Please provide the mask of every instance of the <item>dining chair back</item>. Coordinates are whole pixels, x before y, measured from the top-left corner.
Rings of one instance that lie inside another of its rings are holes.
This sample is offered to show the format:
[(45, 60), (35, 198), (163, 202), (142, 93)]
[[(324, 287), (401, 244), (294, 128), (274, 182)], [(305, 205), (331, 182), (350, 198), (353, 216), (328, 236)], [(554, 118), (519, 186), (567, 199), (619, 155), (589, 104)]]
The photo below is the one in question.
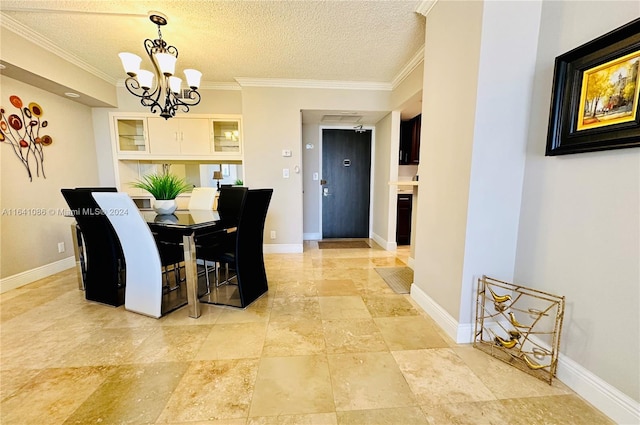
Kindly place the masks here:
[(124, 303), (125, 293), (125, 266), (123, 250), (113, 227), (106, 216), (99, 214), (99, 206), (91, 195), (92, 192), (118, 192), (115, 187), (84, 187), (72, 189), (61, 189), (61, 193), (69, 206), (79, 228), (84, 242), (84, 252), (86, 256), (81, 276), (84, 280), (85, 299), (118, 307)]
[(140, 214), (138, 209), (131, 198), (125, 193), (115, 193), (93, 192), (93, 197), (113, 227), (121, 243), (126, 265), (126, 274), (125, 309), (153, 317), (159, 318), (162, 313), (162, 264), (156, 243), (148, 225)]
[(188, 210), (212, 210), (214, 205), (217, 189), (212, 187), (195, 187), (192, 191), (188, 206)]
[(228, 187), (220, 187), (220, 193), (218, 201), (218, 212), (220, 219), (227, 223), (235, 224), (239, 219), (245, 195), (248, 189), (245, 187), (238, 187), (234, 186)]
[(237, 228), (235, 258), (235, 264), (242, 307), (245, 307), (269, 290), (264, 262), (263, 247), (264, 226), (269, 205), (274, 189), (252, 189), (247, 191)]

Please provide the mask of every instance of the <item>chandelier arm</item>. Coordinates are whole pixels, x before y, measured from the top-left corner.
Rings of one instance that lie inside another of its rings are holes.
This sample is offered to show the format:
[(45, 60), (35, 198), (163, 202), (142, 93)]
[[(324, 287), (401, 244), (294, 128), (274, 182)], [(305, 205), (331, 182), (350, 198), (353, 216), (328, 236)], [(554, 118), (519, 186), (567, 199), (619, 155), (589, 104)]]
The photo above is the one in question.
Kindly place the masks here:
[(161, 90), (157, 87), (151, 92), (140, 87), (139, 82), (133, 77), (128, 77), (125, 81), (125, 86), (130, 93), (137, 97), (141, 99), (141, 104), (146, 107), (150, 107), (152, 113), (155, 113), (157, 109), (161, 107), (158, 101)]

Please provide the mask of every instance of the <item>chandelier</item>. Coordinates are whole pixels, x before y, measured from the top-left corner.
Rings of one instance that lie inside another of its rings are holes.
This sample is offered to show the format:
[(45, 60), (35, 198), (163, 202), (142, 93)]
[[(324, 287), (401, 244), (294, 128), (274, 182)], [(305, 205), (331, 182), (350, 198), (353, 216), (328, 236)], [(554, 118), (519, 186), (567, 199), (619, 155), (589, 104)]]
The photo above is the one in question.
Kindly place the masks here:
[(188, 112), (190, 106), (195, 106), (201, 101), (201, 95), (197, 90), (199, 86), (202, 73), (194, 69), (187, 69), (183, 70), (189, 89), (181, 90), (182, 80), (174, 75), (178, 52), (176, 47), (168, 45), (162, 38), (161, 27), (167, 24), (167, 18), (159, 12), (149, 12), (149, 18), (158, 28), (158, 40), (145, 39), (144, 46), (153, 66), (155, 73), (140, 68), (141, 58), (135, 54), (126, 52), (118, 53), (128, 77), (125, 81), (125, 86), (131, 94), (139, 98), (142, 105), (150, 108), (152, 113), (160, 112), (160, 116), (167, 119), (175, 116), (176, 112), (180, 109), (184, 112)]

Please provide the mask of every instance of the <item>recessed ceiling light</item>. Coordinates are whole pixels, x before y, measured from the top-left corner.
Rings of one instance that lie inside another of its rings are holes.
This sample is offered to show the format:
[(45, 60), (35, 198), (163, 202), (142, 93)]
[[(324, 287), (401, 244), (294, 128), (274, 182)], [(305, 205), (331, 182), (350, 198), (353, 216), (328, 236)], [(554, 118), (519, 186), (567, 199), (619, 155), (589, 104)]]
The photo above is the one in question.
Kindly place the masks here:
[(64, 95), (71, 98), (76, 98), (80, 97), (80, 95), (76, 93), (72, 92), (65, 92)]

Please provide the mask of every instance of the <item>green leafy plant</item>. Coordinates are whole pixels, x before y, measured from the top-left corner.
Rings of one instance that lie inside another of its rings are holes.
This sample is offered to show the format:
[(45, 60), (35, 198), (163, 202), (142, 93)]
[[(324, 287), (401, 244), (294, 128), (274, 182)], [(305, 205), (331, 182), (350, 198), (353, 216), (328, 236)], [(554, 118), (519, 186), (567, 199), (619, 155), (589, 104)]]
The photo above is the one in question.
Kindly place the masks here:
[(140, 180), (138, 180), (132, 184), (133, 187), (145, 190), (148, 192), (158, 200), (172, 200), (182, 193), (189, 191), (191, 187), (185, 180), (167, 172), (166, 174), (150, 174), (145, 176)]
[(235, 180), (234, 184), (237, 186), (242, 186), (243, 184), (243, 180), (239, 179)]

